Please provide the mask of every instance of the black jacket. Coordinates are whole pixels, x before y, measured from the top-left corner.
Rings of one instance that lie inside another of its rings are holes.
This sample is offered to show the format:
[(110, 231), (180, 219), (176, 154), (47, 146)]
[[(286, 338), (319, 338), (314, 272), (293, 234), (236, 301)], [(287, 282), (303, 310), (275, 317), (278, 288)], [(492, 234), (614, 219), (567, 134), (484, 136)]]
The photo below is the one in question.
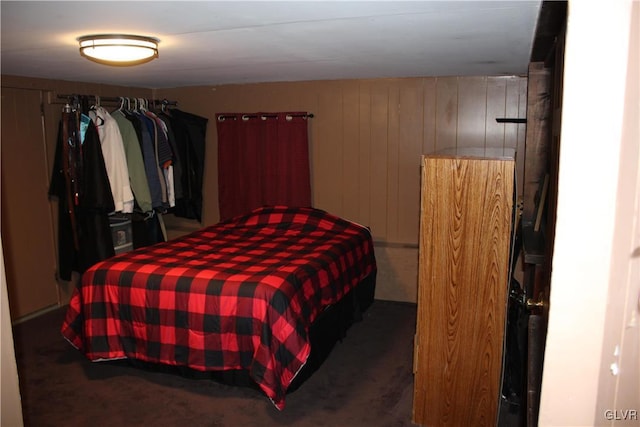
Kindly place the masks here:
[[(64, 145), (62, 128), (63, 124), (62, 119), (59, 128), (54, 164), (49, 193), (58, 199), (58, 250), (59, 278), (63, 280), (71, 280), (72, 271), (82, 272), (95, 263), (115, 255), (109, 222), (108, 214), (114, 211), (115, 207), (101, 149), (98, 131), (92, 123), (88, 126), (80, 151), (75, 148), (79, 160), (69, 165), (75, 172), (75, 180), (78, 184), (73, 188), (68, 188), (63, 165)], [(68, 129), (77, 129), (76, 117), (72, 113), (69, 117)], [(69, 203), (69, 197), (75, 199), (74, 193), (78, 193), (77, 202)], [(77, 239), (78, 247), (74, 244), (74, 233)]]

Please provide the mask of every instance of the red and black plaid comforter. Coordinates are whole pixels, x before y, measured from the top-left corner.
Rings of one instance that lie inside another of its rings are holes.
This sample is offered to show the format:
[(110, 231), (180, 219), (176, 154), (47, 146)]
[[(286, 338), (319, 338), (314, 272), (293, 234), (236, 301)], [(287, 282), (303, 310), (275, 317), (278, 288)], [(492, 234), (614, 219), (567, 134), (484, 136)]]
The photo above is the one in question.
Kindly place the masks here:
[(371, 235), (367, 229), (322, 211), (310, 208), (268, 207), (207, 228), (175, 240), (126, 253), (96, 264), (84, 273), (81, 283), (74, 292), (62, 329), (63, 336), (93, 361), (129, 358), (156, 363), (189, 367), (200, 371), (244, 369), (279, 409), (283, 409), (286, 389), (306, 361), (310, 351), (309, 326), (324, 308), (338, 301), (376, 268)]

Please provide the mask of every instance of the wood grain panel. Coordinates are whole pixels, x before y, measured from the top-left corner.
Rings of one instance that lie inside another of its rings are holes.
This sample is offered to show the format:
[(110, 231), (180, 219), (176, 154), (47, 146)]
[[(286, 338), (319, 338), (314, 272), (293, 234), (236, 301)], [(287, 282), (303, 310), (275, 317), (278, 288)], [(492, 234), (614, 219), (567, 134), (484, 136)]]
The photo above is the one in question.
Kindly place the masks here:
[(458, 116), (458, 79), (454, 77), (446, 77), (442, 78), (438, 77), (436, 83), (436, 151), (451, 148), (455, 148), (457, 144)]
[(358, 208), (359, 206), (358, 217), (359, 221), (363, 224), (370, 224), (371, 212), (369, 208), (371, 197), (371, 173), (370, 169), (371, 159), (371, 86), (370, 81), (363, 81), (358, 85), (359, 93), (358, 101), (359, 121), (359, 155), (360, 165), (358, 181)]
[(341, 83), (342, 93), (343, 117), (342, 123), (343, 127), (342, 132), (343, 154), (341, 167), (342, 169), (342, 211), (345, 218), (356, 221), (360, 221), (359, 212), (359, 191), (360, 169), (362, 166), (362, 160), (360, 156), (359, 119), (360, 112), (359, 93), (359, 86), (343, 82)]
[(502, 118), (506, 117), (506, 96), (507, 80), (504, 78), (489, 78), (487, 82), (486, 99), (486, 114), (485, 131), (486, 147), (503, 148), (505, 143), (505, 127), (510, 125), (496, 122), (496, 118)]
[(313, 201), (316, 207), (332, 212), (342, 214), (343, 210), (342, 198), (343, 168), (342, 160), (343, 156), (343, 108), (341, 88), (337, 82), (328, 83), (323, 90), (318, 93), (318, 114), (313, 120), (316, 127), (316, 142), (313, 148), (314, 158), (313, 178), (314, 188)]
[(486, 140), (487, 104), (487, 77), (458, 77), (458, 107), (457, 130), (457, 147), (484, 147)]
[(372, 84), (371, 91), (371, 104), (370, 108), (371, 120), (371, 154), (370, 171), (371, 193), (370, 206), (371, 218), (370, 225), (375, 240), (388, 241), (387, 216), (389, 209), (387, 193), (388, 159), (387, 155), (388, 131), (389, 89), (387, 81), (377, 81)]
[[(399, 147), (400, 121), (400, 90), (398, 80), (393, 80), (388, 92), (388, 101), (389, 105), (388, 112), (387, 145), (387, 207), (394, 206), (400, 206), (404, 204), (400, 199), (399, 191), (400, 159)], [(387, 209), (387, 239), (395, 242), (399, 242), (399, 213), (400, 209)]]
[(437, 92), (436, 87), (437, 79), (433, 78), (424, 78), (423, 81), (423, 135), (423, 141), (422, 154), (430, 154), (436, 150), (437, 107)]
[(422, 209), (419, 260), (418, 323), (416, 343), (414, 410), (413, 421), (423, 425), (463, 426), (495, 426), (500, 386), (507, 293), (514, 165), (512, 160), (428, 157), (424, 159)]
[(419, 212), (420, 192), (420, 180), (421, 158), (423, 142), (421, 138), (424, 128), (423, 119), (424, 115), (423, 106), (424, 99), (422, 79), (408, 79), (400, 81), (399, 92), (399, 107), (398, 160), (399, 167), (398, 180), (398, 200), (402, 202), (403, 209), (399, 209), (397, 219), (397, 234), (396, 241), (403, 243), (414, 243), (419, 230), (419, 219), (414, 212)]

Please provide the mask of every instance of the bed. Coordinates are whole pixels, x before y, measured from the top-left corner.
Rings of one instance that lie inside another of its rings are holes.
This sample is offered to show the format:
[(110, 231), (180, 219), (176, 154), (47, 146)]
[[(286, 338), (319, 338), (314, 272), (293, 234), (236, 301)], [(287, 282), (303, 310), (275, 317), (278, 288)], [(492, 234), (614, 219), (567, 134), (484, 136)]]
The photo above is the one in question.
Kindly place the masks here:
[(181, 369), (185, 372), (211, 374), (213, 378), (230, 383), (253, 383), (282, 411), (286, 394), (299, 386), (324, 360), (337, 340), (344, 336), (348, 328), (372, 302), (375, 286), (376, 264), (371, 234), (367, 228), (317, 209), (275, 206), (259, 208), (250, 213), (211, 226), (177, 239), (121, 254), (96, 264), (86, 271), (72, 296), (61, 331), (66, 339), (92, 361), (127, 359), (132, 362)]

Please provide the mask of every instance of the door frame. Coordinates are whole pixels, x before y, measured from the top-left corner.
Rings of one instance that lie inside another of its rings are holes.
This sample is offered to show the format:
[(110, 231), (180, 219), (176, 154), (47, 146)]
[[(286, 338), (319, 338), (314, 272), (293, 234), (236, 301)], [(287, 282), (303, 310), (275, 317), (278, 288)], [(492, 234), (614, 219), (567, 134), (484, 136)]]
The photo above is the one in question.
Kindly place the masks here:
[[(621, 324), (612, 325), (607, 322), (608, 307), (613, 307), (611, 298), (624, 298), (616, 293), (619, 285), (614, 278), (620, 266), (616, 257), (620, 249), (629, 251), (615, 237), (620, 219), (630, 214), (637, 222), (638, 213), (624, 211), (621, 183), (626, 179), (622, 175), (629, 151), (638, 150), (639, 138), (636, 118), (631, 120), (625, 114), (625, 102), (640, 103), (637, 88), (638, 56), (636, 40), (635, 51), (629, 41), (638, 34), (638, 0), (619, 0), (610, 3), (604, 8), (590, 2), (570, 1), (568, 10), (563, 89), (563, 102), (556, 230), (552, 268), (549, 322), (546, 345), (539, 422), (540, 426), (579, 425), (609, 425), (617, 421), (608, 419), (602, 409), (616, 410), (635, 409), (610, 407), (615, 401), (615, 391), (609, 391), (600, 379), (607, 375), (615, 350), (607, 339), (614, 336), (621, 337)], [(637, 379), (638, 372), (619, 372)], [(636, 89), (627, 85), (636, 78)], [(599, 29), (594, 31), (594, 21)]]

